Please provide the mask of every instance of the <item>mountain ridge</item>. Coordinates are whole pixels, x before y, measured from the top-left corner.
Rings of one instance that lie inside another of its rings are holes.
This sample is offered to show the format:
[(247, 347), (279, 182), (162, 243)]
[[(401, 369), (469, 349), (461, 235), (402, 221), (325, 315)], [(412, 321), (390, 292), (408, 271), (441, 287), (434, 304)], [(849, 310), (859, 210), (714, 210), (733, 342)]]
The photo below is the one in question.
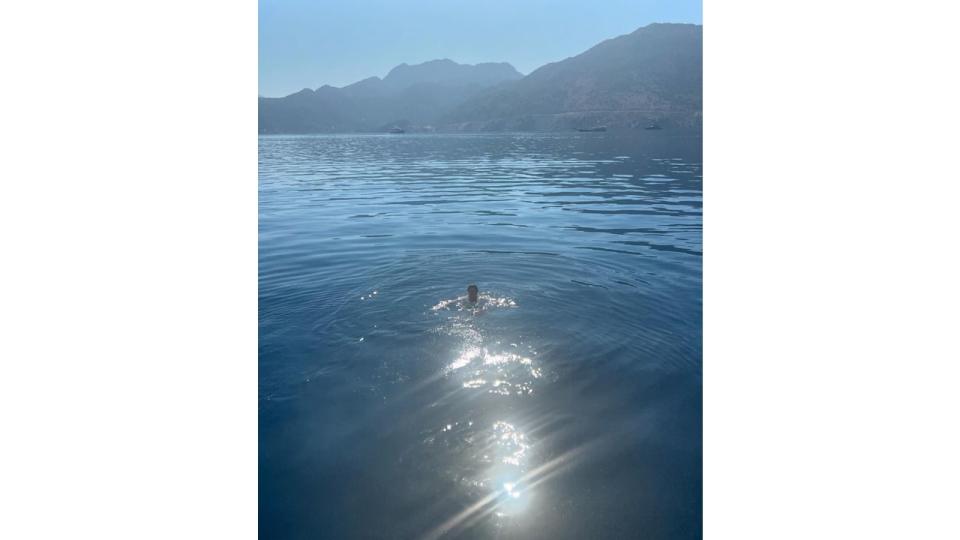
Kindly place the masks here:
[(369, 77), (339, 88), (325, 85), (315, 90), (305, 89), (281, 98), (259, 98), (260, 133), (300, 133), (354, 131), (384, 131), (392, 126), (416, 130), (483, 131), (510, 130), (553, 130), (606, 125), (616, 129), (634, 129), (652, 124), (684, 129), (699, 129), (702, 125), (702, 24), (653, 23), (631, 33), (607, 39), (577, 55), (544, 65), (525, 76), (504, 61), (462, 65), (447, 58), (395, 66), (383, 77)]
[(569, 129), (603, 124), (615, 127), (636, 128), (654, 123), (686, 128), (699, 128), (702, 122), (702, 25), (655, 23), (638, 29), (634, 32), (603, 41), (579, 55), (544, 65), (513, 84), (500, 86), (470, 98), (443, 118), (453, 129), (476, 130), (519, 129)]
[(412, 65), (405, 63), (395, 67), (383, 78), (369, 77), (342, 87), (324, 85), (314, 90), (307, 88), (281, 98), (259, 98), (259, 133), (300, 133), (354, 131), (382, 131), (392, 126), (424, 125), (436, 121), (441, 115), (479, 91), (502, 82), (522, 78), (521, 74), (508, 63), (459, 64), (449, 59), (439, 59)]

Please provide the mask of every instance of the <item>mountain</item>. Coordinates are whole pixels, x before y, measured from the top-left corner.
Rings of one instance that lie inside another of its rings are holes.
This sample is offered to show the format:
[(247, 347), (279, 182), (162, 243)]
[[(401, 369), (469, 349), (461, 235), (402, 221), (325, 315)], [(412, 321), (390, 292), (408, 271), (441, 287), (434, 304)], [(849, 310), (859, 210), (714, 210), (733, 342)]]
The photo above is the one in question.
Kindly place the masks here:
[(702, 123), (702, 26), (690, 24), (650, 24), (631, 33), (605, 41), (572, 58), (543, 66), (524, 77), (506, 62), (464, 65), (445, 59), (414, 65), (402, 64), (392, 69), (385, 78), (371, 77), (341, 88), (326, 86), (314, 90), (306, 89), (282, 98), (259, 98), (260, 133), (298, 133), (352, 131), (384, 131), (395, 125), (409, 129), (477, 130), (563, 130), (604, 125), (614, 129), (640, 128), (655, 122), (664, 128), (700, 130)]
[(699, 128), (702, 124), (702, 26), (689, 24), (652, 24), (625, 35), (607, 40), (577, 56), (541, 67), (520, 80), (492, 88), (470, 98), (442, 118), (448, 128), (464, 130), (492, 130), (519, 129), (523, 130), (568, 129), (605, 125), (614, 128), (635, 128), (658, 122), (662, 127)]
[(432, 124), (455, 107), (482, 90), (503, 82), (519, 79), (523, 76), (508, 63), (484, 63), (465, 66), (444, 58), (415, 65), (402, 64), (392, 69), (383, 79), (371, 77), (341, 88), (326, 86), (314, 90), (306, 89), (282, 98), (259, 98), (259, 132), (264, 133), (297, 133), (384, 130), (392, 126), (422, 126)]
[(431, 83), (444, 86), (468, 86), (487, 87), (509, 80), (519, 79), (523, 76), (507, 63), (482, 63), (474, 65), (462, 65), (447, 59), (442, 59), (411, 66), (405, 63), (393, 68), (383, 80), (384, 85), (389, 88), (398, 89), (404, 89), (418, 84)]

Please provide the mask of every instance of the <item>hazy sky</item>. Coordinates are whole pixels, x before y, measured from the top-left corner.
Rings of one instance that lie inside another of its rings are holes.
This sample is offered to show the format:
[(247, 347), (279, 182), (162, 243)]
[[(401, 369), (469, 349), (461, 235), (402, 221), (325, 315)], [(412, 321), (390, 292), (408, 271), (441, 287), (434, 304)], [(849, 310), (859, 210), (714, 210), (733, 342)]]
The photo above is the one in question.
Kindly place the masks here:
[(316, 88), (325, 84), (342, 86), (370, 76), (384, 76), (393, 67), (404, 62), (412, 64), (440, 58), (449, 58), (460, 63), (509, 62), (524, 75), (544, 64), (578, 54), (602, 40), (630, 32), (651, 22), (702, 22), (701, 0), (469, 0), (259, 0), (259, 95), (272, 97), (286, 95), (306, 87)]

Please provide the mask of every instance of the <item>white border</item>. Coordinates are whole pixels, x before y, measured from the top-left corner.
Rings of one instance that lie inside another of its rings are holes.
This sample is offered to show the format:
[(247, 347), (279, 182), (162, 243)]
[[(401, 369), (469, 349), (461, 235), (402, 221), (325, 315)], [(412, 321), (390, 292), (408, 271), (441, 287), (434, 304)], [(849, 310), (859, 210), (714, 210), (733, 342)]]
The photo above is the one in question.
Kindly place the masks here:
[(254, 3), (196, 2), (59, 1), (7, 3), (0, 18), (0, 49), (3, 53), (2, 116), (3, 182), (2, 209), (2, 340), (0, 478), (0, 538), (256, 538), (257, 529), (257, 163), (256, 159), (257, 13)]
[(956, 158), (958, 141), (957, 16), (949, 3), (923, 2), (899, 3), (814, 1), (790, 2), (708, 1), (705, 7), (705, 349), (705, 529), (707, 538), (960, 538), (956, 515), (958, 475), (958, 350), (956, 342), (958, 291)]

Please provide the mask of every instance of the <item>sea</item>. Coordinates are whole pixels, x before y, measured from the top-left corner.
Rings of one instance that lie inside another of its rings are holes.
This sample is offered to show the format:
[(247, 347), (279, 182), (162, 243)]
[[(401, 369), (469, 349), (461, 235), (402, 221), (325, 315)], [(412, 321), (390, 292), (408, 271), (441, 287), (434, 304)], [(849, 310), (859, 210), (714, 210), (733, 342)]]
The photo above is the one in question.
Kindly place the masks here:
[[(259, 391), (259, 537), (273, 539), (395, 539), (418, 538), (579, 539), (612, 538), (685, 539), (702, 537), (702, 138), (665, 131), (583, 133), (353, 134), (259, 137)], [(476, 303), (466, 297), (471, 283), (480, 290)]]

